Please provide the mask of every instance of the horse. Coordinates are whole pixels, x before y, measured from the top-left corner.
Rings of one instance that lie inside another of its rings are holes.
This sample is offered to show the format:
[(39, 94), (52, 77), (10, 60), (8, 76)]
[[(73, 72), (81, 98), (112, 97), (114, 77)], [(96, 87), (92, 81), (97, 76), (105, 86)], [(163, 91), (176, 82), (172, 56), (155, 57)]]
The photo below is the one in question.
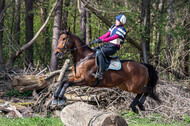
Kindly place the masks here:
[[(140, 111), (136, 108), (137, 104), (140, 110), (145, 111), (145, 107), (143, 105), (145, 101), (147, 96), (149, 96), (153, 99), (159, 103), (161, 102), (155, 90), (158, 79), (158, 73), (152, 65), (143, 63), (136, 62), (128, 60), (121, 60), (121, 70), (108, 70), (104, 72), (103, 78), (96, 87), (103, 87), (105, 88), (118, 87), (124, 91), (132, 92), (137, 95), (133, 100), (129, 107), (131, 107), (133, 112), (137, 113)], [(60, 38), (59, 36), (57, 47), (55, 51), (55, 55), (59, 58), (63, 58), (63, 55), (71, 50), (71, 54), (73, 57), (73, 61), (75, 65), (73, 66), (72, 73), (73, 76), (61, 82), (55, 91), (54, 95), (54, 99), (52, 100), (52, 104), (63, 105), (66, 101), (64, 94), (66, 90), (69, 86), (88, 86), (93, 87), (93, 83), (97, 80), (93, 75), (97, 70), (97, 66), (95, 62), (96, 59), (94, 55), (97, 52), (81, 41), (79, 37), (75, 35), (68, 30), (60, 31)]]

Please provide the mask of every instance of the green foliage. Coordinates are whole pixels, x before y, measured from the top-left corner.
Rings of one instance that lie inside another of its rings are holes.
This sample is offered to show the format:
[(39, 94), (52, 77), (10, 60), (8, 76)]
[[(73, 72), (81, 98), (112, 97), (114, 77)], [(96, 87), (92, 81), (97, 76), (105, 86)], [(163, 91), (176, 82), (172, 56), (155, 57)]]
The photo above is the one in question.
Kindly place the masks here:
[(190, 120), (189, 116), (184, 116), (184, 121), (176, 121), (167, 119), (167, 121), (162, 115), (154, 113), (153, 115), (149, 116), (142, 117), (141, 115), (137, 114), (135, 114), (135, 113), (131, 111), (127, 113), (125, 112), (121, 113), (121, 116), (125, 119), (126, 119), (128, 124), (131, 126), (185, 126), (190, 125)]
[(2, 118), (4, 117), (0, 117), (0, 126), (63, 126), (63, 124), (59, 118), (49, 118), (35, 117), (31, 118), (17, 119), (7, 119), (6, 117)]
[(183, 117), (185, 122), (189, 123), (190, 125), (190, 116), (184, 115)]
[(11, 96), (18, 97), (25, 97), (32, 96), (32, 91), (25, 91), (21, 93), (20, 94), (17, 90), (13, 89), (9, 90), (11, 91), (5, 92), (7, 93), (4, 95), (9, 96), (13, 97)]

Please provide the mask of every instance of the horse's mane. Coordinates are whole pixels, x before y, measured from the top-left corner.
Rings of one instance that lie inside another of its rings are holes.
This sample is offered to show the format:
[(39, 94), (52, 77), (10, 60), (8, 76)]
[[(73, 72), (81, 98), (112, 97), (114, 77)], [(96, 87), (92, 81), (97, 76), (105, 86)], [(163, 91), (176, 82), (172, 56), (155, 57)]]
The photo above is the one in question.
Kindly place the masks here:
[(72, 34), (74, 37), (80, 41), (81, 44), (82, 42), (82, 46), (87, 45), (85, 47), (89, 50), (93, 52), (95, 51), (90, 47), (88, 47), (90, 46), (85, 43), (83, 43), (85, 42), (81, 40), (77, 35), (73, 34)]

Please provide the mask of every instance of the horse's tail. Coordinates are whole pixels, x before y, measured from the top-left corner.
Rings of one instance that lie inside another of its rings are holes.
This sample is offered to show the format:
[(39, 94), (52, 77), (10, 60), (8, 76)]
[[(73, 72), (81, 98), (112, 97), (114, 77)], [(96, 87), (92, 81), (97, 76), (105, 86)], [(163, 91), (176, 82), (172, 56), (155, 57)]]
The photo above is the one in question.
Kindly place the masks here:
[(155, 90), (158, 79), (158, 73), (152, 65), (148, 64), (143, 64), (148, 68), (149, 76), (149, 80), (147, 84), (147, 88), (150, 89), (149, 92), (149, 96), (159, 103), (161, 103), (161, 101), (156, 93), (156, 91)]

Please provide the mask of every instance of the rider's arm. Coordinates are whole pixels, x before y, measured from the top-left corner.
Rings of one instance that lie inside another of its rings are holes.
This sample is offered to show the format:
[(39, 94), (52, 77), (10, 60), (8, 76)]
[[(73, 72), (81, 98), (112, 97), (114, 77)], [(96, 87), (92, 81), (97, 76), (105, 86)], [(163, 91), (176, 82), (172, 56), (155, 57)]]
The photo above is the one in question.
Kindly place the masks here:
[(103, 42), (108, 42), (113, 40), (119, 38), (119, 35), (116, 34), (112, 36), (107, 38), (102, 39)]
[(104, 39), (110, 36), (111, 32), (109, 30), (108, 32), (100, 37), (98, 38), (100, 39)]

